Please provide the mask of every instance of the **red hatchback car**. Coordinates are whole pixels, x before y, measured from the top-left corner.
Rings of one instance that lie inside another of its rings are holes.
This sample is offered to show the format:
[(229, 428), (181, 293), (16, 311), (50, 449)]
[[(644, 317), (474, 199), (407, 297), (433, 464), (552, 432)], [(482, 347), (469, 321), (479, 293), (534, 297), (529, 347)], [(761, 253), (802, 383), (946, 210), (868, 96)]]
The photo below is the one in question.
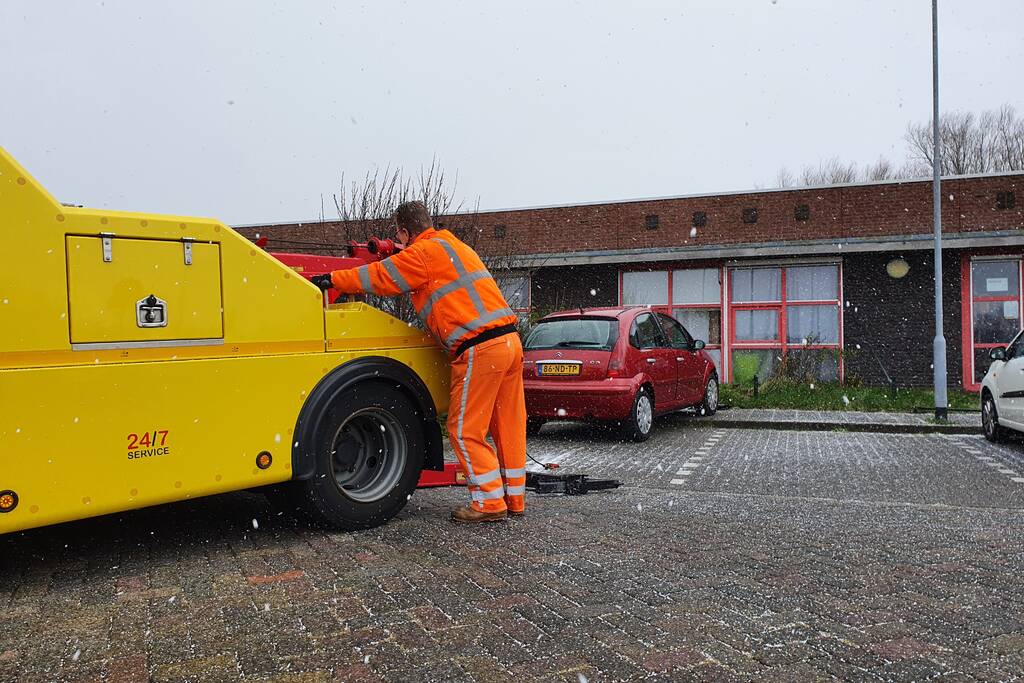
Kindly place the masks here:
[(694, 339), (675, 319), (643, 307), (581, 309), (553, 313), (541, 319), (527, 336), (524, 346), (524, 380), (528, 418), (528, 433), (535, 434), (545, 422), (553, 420), (600, 420), (620, 423), (627, 438), (642, 441), (650, 436), (654, 416), (688, 407), (695, 407), (713, 415), (718, 405), (718, 378), (712, 358), (703, 350), (705, 342)]

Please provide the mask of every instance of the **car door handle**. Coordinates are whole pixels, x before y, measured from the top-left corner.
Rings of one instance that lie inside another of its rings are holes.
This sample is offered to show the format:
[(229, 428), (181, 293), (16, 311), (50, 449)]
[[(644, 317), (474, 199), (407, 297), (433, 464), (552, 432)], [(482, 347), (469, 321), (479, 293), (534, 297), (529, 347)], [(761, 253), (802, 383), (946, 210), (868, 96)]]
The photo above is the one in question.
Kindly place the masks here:
[(646, 361), (647, 363), (652, 364), (656, 363), (656, 359), (654, 358), (647, 358)]

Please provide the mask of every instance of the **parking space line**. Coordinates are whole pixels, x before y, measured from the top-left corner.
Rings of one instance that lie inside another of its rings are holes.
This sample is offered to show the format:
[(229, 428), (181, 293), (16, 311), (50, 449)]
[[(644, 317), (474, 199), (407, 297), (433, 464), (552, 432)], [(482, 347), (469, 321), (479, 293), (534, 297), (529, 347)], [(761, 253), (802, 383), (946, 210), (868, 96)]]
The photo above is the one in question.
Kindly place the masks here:
[[(1019, 472), (1010, 467), (997, 456), (985, 455), (973, 443), (963, 440), (969, 437), (942, 435), (958, 447), (973, 457), (981, 464), (993, 469), (1000, 474), (1006, 476), (1010, 481), (1020, 484), (1024, 484), (1024, 477), (1019, 476)], [(982, 437), (972, 437), (979, 440)]]
[(725, 433), (724, 429), (718, 429), (713, 432), (707, 438), (694, 452), (687, 461), (681, 464), (676, 474), (677, 478), (670, 479), (670, 484), (678, 486), (684, 484), (689, 480), (685, 477), (689, 477), (700, 467), (706, 465), (705, 458), (709, 458), (709, 451), (721, 440)]

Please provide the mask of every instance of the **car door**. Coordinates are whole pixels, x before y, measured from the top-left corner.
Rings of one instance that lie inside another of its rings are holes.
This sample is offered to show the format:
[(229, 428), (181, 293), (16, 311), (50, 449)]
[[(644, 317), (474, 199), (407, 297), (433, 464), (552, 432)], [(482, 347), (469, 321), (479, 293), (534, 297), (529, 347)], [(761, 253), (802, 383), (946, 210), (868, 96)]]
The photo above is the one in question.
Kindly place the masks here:
[(679, 402), (685, 405), (691, 405), (700, 401), (703, 396), (703, 385), (704, 365), (698, 353), (694, 351), (692, 337), (679, 322), (666, 315), (658, 314), (658, 319), (667, 342), (668, 348), (673, 351), (672, 358), (676, 365), (676, 395)]
[(653, 313), (644, 312), (637, 315), (631, 328), (630, 343), (634, 348), (639, 362), (640, 370), (649, 376), (654, 386), (655, 398), (655, 411), (659, 412), (677, 403), (676, 380), (676, 363), (673, 349), (668, 348), (658, 320)]
[(1020, 336), (1006, 349), (1006, 361), (994, 378), (998, 392), (997, 400), (997, 411), (1002, 421), (1013, 422), (1019, 428), (1024, 425), (1024, 336)]

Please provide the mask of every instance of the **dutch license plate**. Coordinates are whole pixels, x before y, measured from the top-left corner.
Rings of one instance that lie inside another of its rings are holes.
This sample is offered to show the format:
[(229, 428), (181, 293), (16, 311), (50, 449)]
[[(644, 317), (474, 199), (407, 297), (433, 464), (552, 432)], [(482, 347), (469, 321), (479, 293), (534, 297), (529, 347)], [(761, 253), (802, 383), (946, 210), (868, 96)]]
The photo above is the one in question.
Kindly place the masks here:
[(546, 376), (567, 376), (580, 374), (580, 365), (567, 363), (545, 363), (538, 365), (539, 375)]

